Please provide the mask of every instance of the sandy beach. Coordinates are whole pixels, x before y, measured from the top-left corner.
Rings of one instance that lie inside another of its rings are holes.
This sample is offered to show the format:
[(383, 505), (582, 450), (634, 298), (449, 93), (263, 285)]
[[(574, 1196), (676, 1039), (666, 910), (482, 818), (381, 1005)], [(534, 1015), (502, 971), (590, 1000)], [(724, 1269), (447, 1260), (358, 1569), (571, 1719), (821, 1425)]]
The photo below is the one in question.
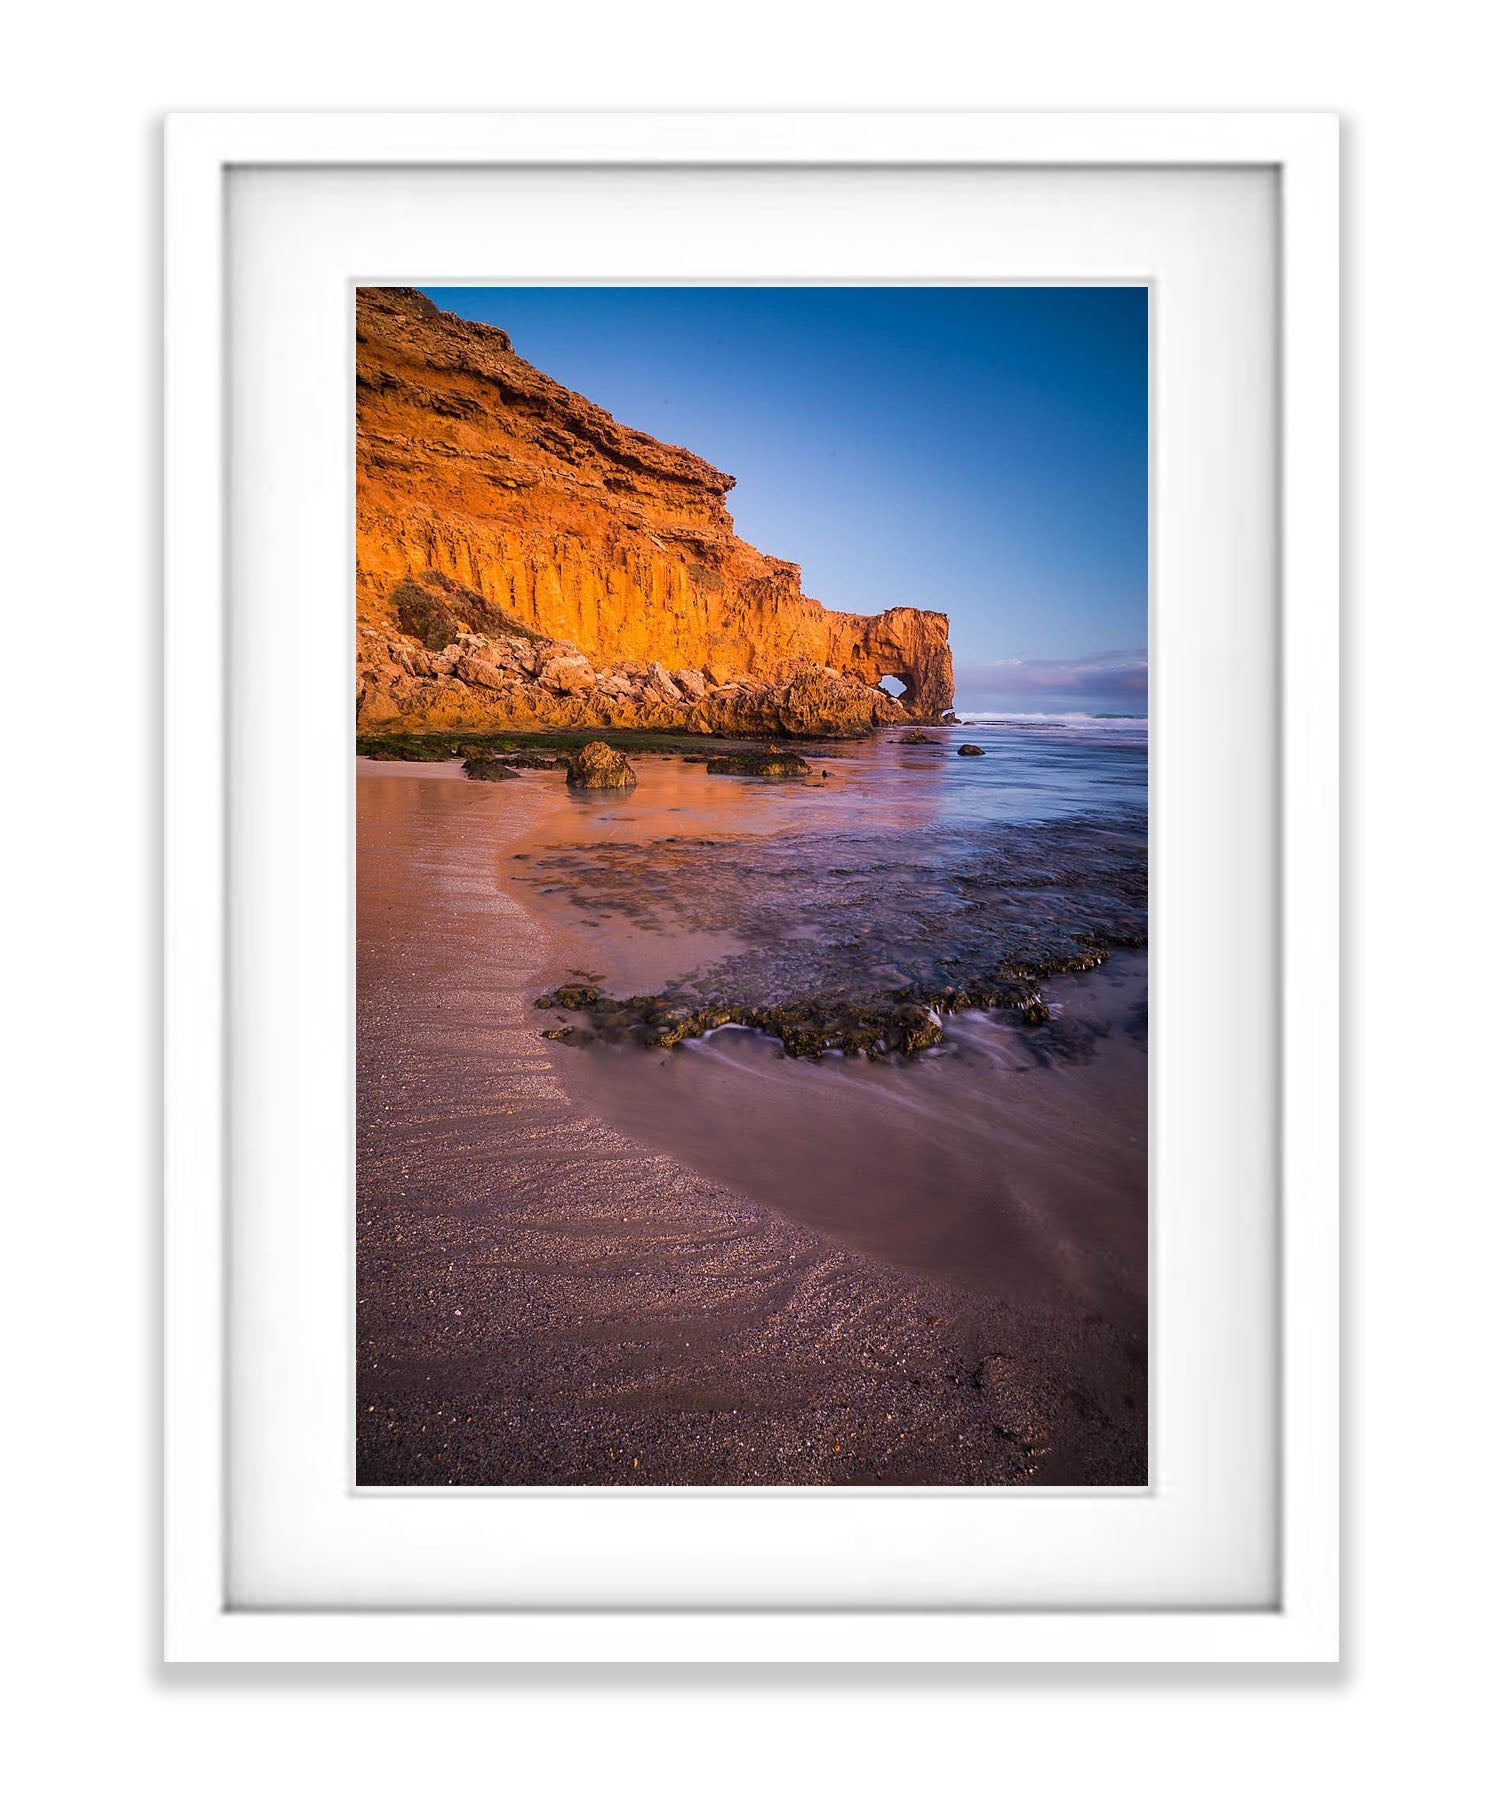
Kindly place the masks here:
[[(540, 843), (638, 837), (603, 808), (565, 820), (560, 777), (539, 774), (498, 785), (465, 782), (455, 765), (361, 763), (358, 790), (358, 1480), (363, 1484), (1137, 1484), (1146, 1478), (1144, 1125), (1124, 975), (1077, 977), (1063, 1005), (1099, 1043), (1082, 1072), (1025, 1056), (1002, 1025), (977, 1015), (950, 1034), (950, 1061), (836, 1069), (791, 1061), (767, 1041), (736, 1030), (672, 1052), (574, 1048), (545, 1041), (535, 1000), (600, 941), (597, 917), (568, 922), (566, 880), (541, 895), (532, 869)], [(669, 813), (703, 773), (666, 757), (643, 764), (642, 789)], [(996, 1091), (997, 1069), (1023, 1101), (981, 1131), (976, 1096)], [(618, 953), (648, 977), (656, 938), (649, 918)], [(811, 1136), (839, 1178), (797, 1179)]]

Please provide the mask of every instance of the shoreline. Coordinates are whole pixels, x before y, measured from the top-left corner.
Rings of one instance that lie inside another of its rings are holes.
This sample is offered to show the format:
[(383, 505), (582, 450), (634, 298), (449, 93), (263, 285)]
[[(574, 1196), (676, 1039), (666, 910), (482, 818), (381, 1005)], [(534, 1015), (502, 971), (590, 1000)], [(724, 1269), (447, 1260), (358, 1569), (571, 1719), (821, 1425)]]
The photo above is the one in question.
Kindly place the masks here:
[(558, 934), (525, 905), (507, 862), (545, 805), (528, 781), (489, 787), (435, 766), (379, 763), (359, 770), (359, 1483), (556, 1484), (1135, 1484), (1145, 1480), (1145, 1340), (1133, 1348), (1104, 1317), (1048, 1315), (865, 1256), (642, 1143), (574, 1098), (556, 1060), (574, 1053), (543, 1042), (534, 997), (567, 954)]
[[(565, 755), (593, 741), (602, 741), (629, 754), (641, 756), (690, 756), (715, 752), (753, 751), (772, 744), (780, 748), (800, 746), (818, 756), (838, 757), (843, 750), (873, 741), (894, 728), (882, 725), (853, 736), (808, 735), (773, 731), (667, 730), (611, 725), (565, 728), (521, 727), (463, 730), (357, 732), (356, 754), (369, 761), (437, 764), (466, 758), (473, 750), (486, 754), (533, 750)], [(922, 724), (921, 730), (952, 731), (953, 723)]]

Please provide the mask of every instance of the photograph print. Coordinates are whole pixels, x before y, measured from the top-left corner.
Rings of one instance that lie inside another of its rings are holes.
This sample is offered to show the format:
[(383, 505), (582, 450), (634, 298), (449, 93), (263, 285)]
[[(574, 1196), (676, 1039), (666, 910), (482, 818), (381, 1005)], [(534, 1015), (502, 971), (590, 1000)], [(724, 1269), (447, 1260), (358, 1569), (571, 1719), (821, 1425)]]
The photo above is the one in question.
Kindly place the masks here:
[(361, 1487), (1137, 1487), (1149, 1481), (1147, 1226), (1148, 291), (1144, 286), (363, 287), (354, 294), (356, 966), (356, 1479)]

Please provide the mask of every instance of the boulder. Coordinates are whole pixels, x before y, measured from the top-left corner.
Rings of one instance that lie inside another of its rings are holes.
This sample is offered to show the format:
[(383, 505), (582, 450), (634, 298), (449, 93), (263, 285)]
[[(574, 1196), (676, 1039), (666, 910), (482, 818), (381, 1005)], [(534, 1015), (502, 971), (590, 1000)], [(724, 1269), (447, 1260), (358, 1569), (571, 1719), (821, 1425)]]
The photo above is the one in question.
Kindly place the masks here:
[(984, 756), (986, 753), (982, 747), (972, 744), (963, 744), (958, 747), (957, 755), (971, 757)]
[(626, 788), (635, 785), (637, 777), (634, 770), (624, 754), (602, 741), (594, 741), (585, 745), (568, 760), (566, 780), (569, 786), (588, 789)]
[(540, 663), (535, 645), (520, 637), (501, 637), (488, 641), (485, 647), (484, 655), (499, 666), (527, 675), (535, 675)]
[(514, 677), (472, 654), (461, 657), (454, 666), (454, 673), (463, 681), (489, 690), (502, 692), (514, 685)]
[(588, 691), (595, 686), (595, 674), (587, 658), (575, 652), (571, 654), (555, 655), (543, 663), (538, 675), (539, 684), (554, 693), (570, 695)]
[(366, 680), (359, 689), (356, 704), (356, 723), (364, 729), (371, 730), (400, 723), (404, 716), (400, 704), (392, 694), (372, 681)]

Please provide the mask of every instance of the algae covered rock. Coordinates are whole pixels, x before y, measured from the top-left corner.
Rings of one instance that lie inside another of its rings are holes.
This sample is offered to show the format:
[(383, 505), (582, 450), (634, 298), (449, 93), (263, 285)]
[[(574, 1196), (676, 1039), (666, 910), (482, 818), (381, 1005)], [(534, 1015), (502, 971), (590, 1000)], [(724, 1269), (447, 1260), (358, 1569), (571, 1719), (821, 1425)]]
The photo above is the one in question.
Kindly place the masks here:
[(598, 988), (590, 984), (578, 982), (561, 984), (555, 991), (539, 996), (534, 1003), (539, 1008), (558, 1008), (566, 1010), (585, 1010), (598, 1004), (602, 998)]
[(944, 1039), (942, 1026), (923, 1004), (897, 1004), (886, 1023), (886, 1039), (888, 1046), (908, 1055), (933, 1047)]
[(356, 749), (358, 754), (372, 760), (415, 762), (436, 762), (450, 760), (452, 752), (447, 743), (441, 739), (397, 735), (385, 737), (372, 735), (361, 735), (356, 737)]
[(544, 770), (555, 770), (559, 765), (559, 758), (549, 753), (537, 751), (498, 752), (497, 759), (513, 769)]
[(707, 759), (707, 772), (712, 775), (729, 775), (768, 778), (784, 778), (805, 776), (811, 773), (810, 765), (798, 754), (788, 751), (751, 751), (712, 756)]
[(585, 745), (568, 760), (566, 780), (569, 786), (586, 789), (628, 788), (636, 784), (636, 773), (624, 754), (602, 741), (595, 740)]
[(495, 782), (520, 779), (517, 772), (499, 759), (491, 756), (472, 756), (465, 760), (463, 768), (468, 779)]

